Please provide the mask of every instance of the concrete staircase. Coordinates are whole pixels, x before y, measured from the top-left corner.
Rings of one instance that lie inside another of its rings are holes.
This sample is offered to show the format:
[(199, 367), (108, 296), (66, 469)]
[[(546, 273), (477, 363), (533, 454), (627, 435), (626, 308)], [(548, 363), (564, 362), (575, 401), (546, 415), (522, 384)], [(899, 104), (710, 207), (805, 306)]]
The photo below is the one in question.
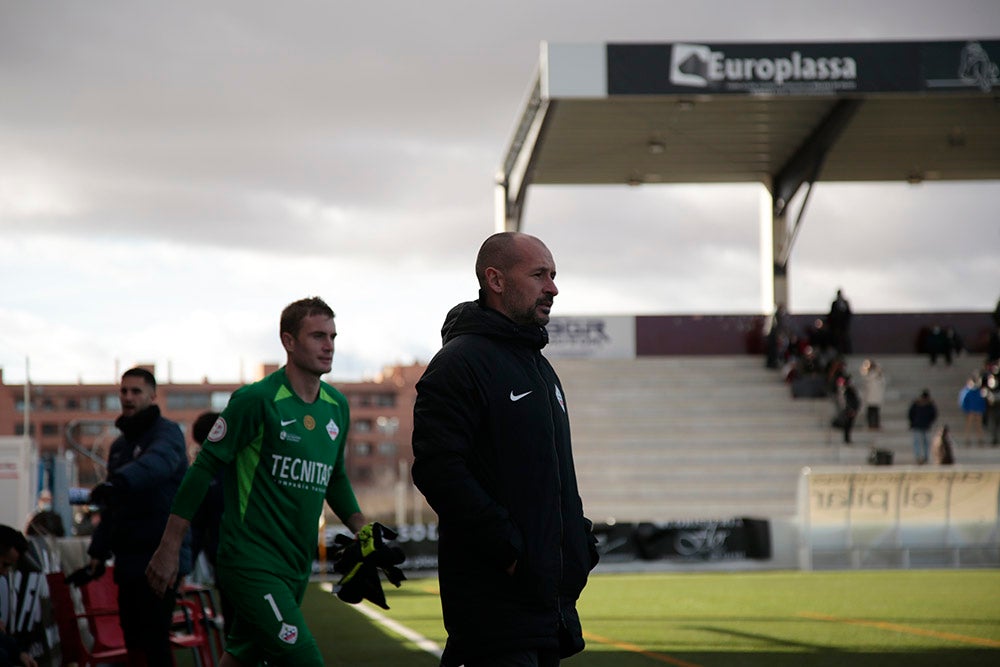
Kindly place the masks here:
[[(740, 516), (777, 519), (795, 516), (797, 483), (803, 466), (866, 465), (871, 446), (894, 451), (896, 465), (913, 463), (906, 413), (911, 400), (926, 386), (936, 400), (942, 416), (938, 423), (949, 423), (957, 438), (961, 435), (962, 417), (957, 405), (957, 392), (978, 362), (962, 356), (950, 367), (930, 367), (925, 357), (905, 356), (878, 358), (888, 377), (887, 399), (882, 409), (882, 431), (867, 431), (862, 414), (856, 426), (853, 446), (841, 445), (842, 435), (828, 425), (834, 413), (833, 399), (795, 399), (776, 371), (765, 368), (762, 359), (752, 356), (700, 357), (646, 357), (635, 360), (554, 360), (566, 392), (572, 427), (576, 466), (586, 513), (594, 521), (648, 521), (722, 519)], [(959, 464), (1000, 463), (1000, 447), (965, 448), (960, 445), (955, 453)], [(849, 370), (857, 380), (862, 356), (848, 358)]]

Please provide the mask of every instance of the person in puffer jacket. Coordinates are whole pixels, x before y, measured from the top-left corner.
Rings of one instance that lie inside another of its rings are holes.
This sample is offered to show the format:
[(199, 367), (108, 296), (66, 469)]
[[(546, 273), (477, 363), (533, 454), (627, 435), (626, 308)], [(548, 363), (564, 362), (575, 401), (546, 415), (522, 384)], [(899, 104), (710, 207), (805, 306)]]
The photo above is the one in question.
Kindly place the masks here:
[[(119, 615), (130, 663), (169, 667), (174, 663), (169, 638), (177, 589), (162, 597), (153, 592), (146, 580), (145, 569), (158, 544), (169, 514), (172, 501), (188, 468), (186, 445), (182, 429), (178, 424), (163, 417), (156, 402), (156, 380), (151, 372), (139, 366), (126, 371), (121, 378), (120, 391), (122, 413), (115, 423), (121, 434), (110, 446), (106, 481), (92, 490), (90, 502), (101, 507), (101, 520), (92, 537), (88, 550), (90, 561), (86, 567), (94, 577), (101, 577), (105, 560), (114, 555), (114, 579), (118, 586)], [(186, 535), (177, 563), (179, 570), (186, 575), (191, 569), (190, 536)]]
[(479, 300), (459, 304), (448, 313), (442, 330), (443, 344), (418, 383), (414, 413), (412, 479), (437, 514), (439, 523), (439, 579), (444, 623), (448, 636), (442, 666), (557, 665), (561, 659), (582, 651), (584, 644), (576, 603), (598, 558), (590, 523), (584, 516), (572, 455), (567, 400), (557, 374), (541, 352), (549, 339), (545, 328), (556, 295), (555, 266), (551, 253), (539, 239), (522, 233), (504, 232), (489, 237), (480, 249), (475, 268), (480, 287)]

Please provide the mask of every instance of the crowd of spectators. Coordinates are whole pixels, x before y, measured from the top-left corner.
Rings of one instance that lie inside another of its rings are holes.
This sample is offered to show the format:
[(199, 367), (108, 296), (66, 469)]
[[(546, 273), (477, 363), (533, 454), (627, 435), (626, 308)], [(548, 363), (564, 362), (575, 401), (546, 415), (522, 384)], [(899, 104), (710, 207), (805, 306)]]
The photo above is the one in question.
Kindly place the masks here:
[[(839, 289), (827, 316), (816, 318), (800, 331), (795, 328), (784, 305), (778, 305), (771, 320), (766, 339), (766, 366), (779, 371), (784, 381), (790, 385), (793, 397), (806, 398), (831, 397), (836, 407), (830, 426), (843, 430), (845, 443), (851, 443), (851, 431), (860, 410), (864, 410), (867, 429), (876, 431), (882, 428), (882, 409), (888, 380), (883, 368), (873, 359), (864, 359), (859, 368), (860, 377), (856, 387), (848, 366), (848, 357), (853, 351), (850, 332), (851, 308)], [(998, 301), (986, 347), (986, 361), (959, 390), (958, 403), (964, 417), (961, 439), (963, 445), (1000, 445), (1000, 301)], [(949, 431), (948, 425), (924, 424), (924, 417), (920, 415), (918, 427), (910, 426), (914, 433), (914, 450), (917, 463), (949, 464), (955, 460), (954, 443), (959, 440), (957, 430)], [(917, 339), (917, 352), (928, 355), (932, 367), (941, 359), (946, 367), (970, 352), (959, 333), (951, 325), (936, 325), (920, 330)], [(932, 399), (925, 389), (914, 401), (920, 408), (916, 412), (927, 412), (923, 406)], [(977, 338), (975, 349), (982, 349), (983, 338)], [(936, 447), (931, 446), (932, 425), (938, 427), (933, 432)]]

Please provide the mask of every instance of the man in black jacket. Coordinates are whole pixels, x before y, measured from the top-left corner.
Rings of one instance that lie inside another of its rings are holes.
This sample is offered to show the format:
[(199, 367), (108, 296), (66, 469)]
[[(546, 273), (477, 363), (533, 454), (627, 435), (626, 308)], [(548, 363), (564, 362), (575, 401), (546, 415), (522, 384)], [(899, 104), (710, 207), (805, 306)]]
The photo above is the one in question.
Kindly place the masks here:
[(477, 256), (476, 273), (480, 286), (478, 301), (459, 304), (448, 313), (442, 331), (443, 345), (418, 383), (414, 412), (413, 479), (439, 517), (439, 577), (444, 621), (448, 638), (441, 665), (475, 667), (549, 666), (584, 649), (582, 631), (575, 604), (597, 559), (589, 521), (584, 516), (573, 463), (566, 399), (557, 375), (540, 351), (549, 340), (545, 329), (556, 293), (554, 260), (543, 242), (526, 234), (505, 232), (488, 237)]
[[(156, 378), (146, 369), (137, 367), (126, 371), (121, 378), (120, 395), (122, 414), (114, 423), (122, 434), (112, 444), (109, 452), (107, 481), (94, 489), (91, 495), (91, 502), (102, 507), (101, 520), (93, 535), (88, 551), (91, 559), (88, 569), (94, 576), (101, 576), (104, 561), (114, 554), (114, 577), (119, 593), (119, 614), (131, 665), (172, 666), (169, 632), (177, 589), (162, 597), (156, 595), (147, 583), (145, 569), (160, 541), (174, 496), (188, 467), (184, 433), (178, 424), (163, 417), (156, 403)], [(191, 570), (190, 537), (181, 552), (179, 566), (182, 575)]]

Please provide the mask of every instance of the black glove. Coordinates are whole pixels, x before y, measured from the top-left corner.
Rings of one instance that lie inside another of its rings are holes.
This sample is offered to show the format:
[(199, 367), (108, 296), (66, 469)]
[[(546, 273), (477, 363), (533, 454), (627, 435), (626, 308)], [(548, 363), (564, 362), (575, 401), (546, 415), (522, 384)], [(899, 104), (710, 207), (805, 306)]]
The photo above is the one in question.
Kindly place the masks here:
[(89, 564), (75, 571), (65, 577), (67, 584), (79, 587), (99, 578), (105, 573), (106, 567), (103, 562), (99, 562), (92, 569)]
[(112, 503), (116, 495), (116, 489), (111, 482), (104, 482), (93, 488), (90, 494), (89, 503), (97, 506), (106, 507)]
[(380, 570), (394, 586), (398, 587), (406, 577), (397, 566), (405, 561), (405, 555), (399, 547), (391, 547), (385, 544), (385, 539), (392, 540), (398, 536), (395, 532), (379, 523), (375, 522), (363, 527), (355, 540), (343, 535), (336, 535), (335, 540), (337, 548), (333, 555), (334, 571), (343, 575), (333, 590), (341, 600), (354, 604), (366, 599), (383, 608), (388, 609), (379, 577)]

